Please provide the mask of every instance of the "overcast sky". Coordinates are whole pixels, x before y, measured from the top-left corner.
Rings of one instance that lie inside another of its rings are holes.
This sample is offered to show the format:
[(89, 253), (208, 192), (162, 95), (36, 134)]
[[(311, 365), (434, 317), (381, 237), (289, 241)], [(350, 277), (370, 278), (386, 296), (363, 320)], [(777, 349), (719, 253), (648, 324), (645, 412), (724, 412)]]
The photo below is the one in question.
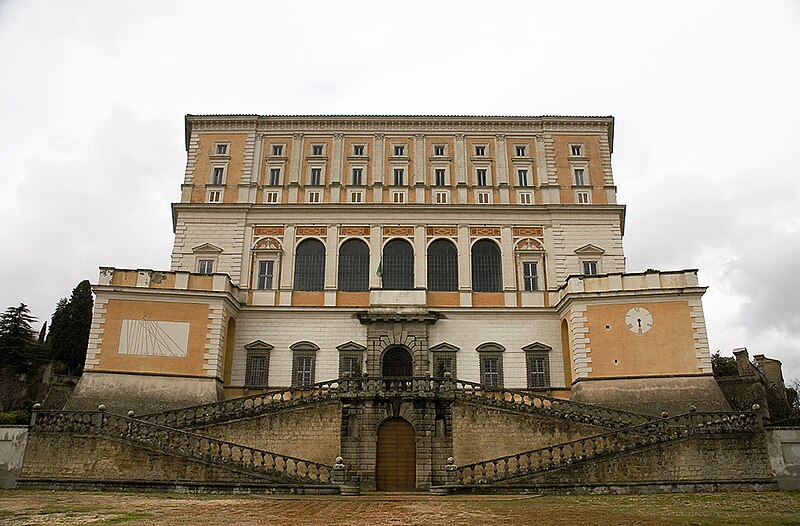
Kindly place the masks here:
[(786, 378), (800, 378), (800, 130), (800, 1), (499, 1), (313, 2), (0, 0), (0, 309), (25, 302), (42, 322), (50, 317), (57, 301), (83, 279), (97, 280), (98, 266), (168, 269), (172, 238), (169, 204), (178, 200), (184, 170), (183, 117), (185, 113), (333, 114), (613, 115), (616, 119), (613, 166), (621, 203), (628, 205), (624, 243), (629, 271), (699, 268), (701, 283), (710, 287), (704, 298), (711, 350), (729, 354), (737, 346), (783, 360)]

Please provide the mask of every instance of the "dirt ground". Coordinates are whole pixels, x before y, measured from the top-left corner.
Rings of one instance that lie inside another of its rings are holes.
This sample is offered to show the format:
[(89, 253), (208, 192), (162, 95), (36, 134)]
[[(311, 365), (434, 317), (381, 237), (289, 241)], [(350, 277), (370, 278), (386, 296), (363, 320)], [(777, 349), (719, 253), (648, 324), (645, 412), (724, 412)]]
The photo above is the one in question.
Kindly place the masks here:
[(206, 525), (261, 526), (350, 525), (445, 526), (500, 525), (505, 526), (545, 524), (549, 526), (598, 524), (606, 526), (717, 525), (800, 525), (800, 493), (746, 493), (678, 495), (552, 497), (548, 496), (460, 496), (438, 497), (425, 494), (371, 494), (354, 497), (330, 497), (255, 495), (241, 496), (11, 490), (0, 490), (0, 525), (36, 525), (121, 524), (157, 526)]

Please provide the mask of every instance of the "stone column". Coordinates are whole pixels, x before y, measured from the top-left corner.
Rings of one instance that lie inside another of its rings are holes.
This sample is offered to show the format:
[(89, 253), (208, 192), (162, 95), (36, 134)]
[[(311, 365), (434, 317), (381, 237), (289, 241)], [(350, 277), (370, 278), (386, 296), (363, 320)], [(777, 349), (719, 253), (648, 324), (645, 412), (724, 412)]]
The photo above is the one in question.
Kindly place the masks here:
[(369, 243), (370, 247), (370, 254), (369, 283), (371, 289), (378, 289), (382, 287), (381, 277), (377, 275), (377, 270), (381, 260), (382, 254), (382, 227), (379, 225), (371, 225), (370, 230), (370, 239)]
[(513, 232), (511, 226), (503, 226), (501, 229), (501, 251), (503, 279), (503, 288), (505, 295), (505, 307), (515, 307), (517, 302), (516, 293), (516, 276), (514, 264)]
[(470, 272), (471, 266), (470, 234), (469, 225), (458, 225), (458, 236), (457, 240), (458, 256), (458, 286), (460, 293), (460, 306), (472, 306), (471, 285), (471, 276)]
[(414, 229), (414, 237), (413, 241), (414, 251), (414, 288), (423, 288), (427, 286), (427, 271), (426, 248), (426, 234), (424, 225), (417, 225)]
[(329, 225), (327, 229), (326, 244), (325, 278), (324, 285), (324, 306), (336, 306), (336, 293), (338, 285), (337, 281), (338, 275), (338, 225)]

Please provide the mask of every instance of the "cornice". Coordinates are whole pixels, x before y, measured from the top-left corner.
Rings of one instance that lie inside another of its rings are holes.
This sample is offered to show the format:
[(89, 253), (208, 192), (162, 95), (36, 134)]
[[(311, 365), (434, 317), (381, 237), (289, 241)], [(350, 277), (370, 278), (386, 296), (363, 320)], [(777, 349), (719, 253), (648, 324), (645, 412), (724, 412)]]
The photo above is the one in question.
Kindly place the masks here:
[(610, 147), (613, 151), (613, 136), (614, 118), (610, 116), (477, 116), (396, 115), (277, 115), (271, 116), (249, 115), (187, 115), (185, 121), (187, 151), (189, 138), (193, 131), (251, 131), (259, 133), (281, 132), (304, 133), (383, 133), (390, 132), (407, 134), (412, 133), (444, 133), (451, 134), (464, 133), (509, 134), (517, 133), (536, 134), (554, 132), (603, 132), (608, 134)]

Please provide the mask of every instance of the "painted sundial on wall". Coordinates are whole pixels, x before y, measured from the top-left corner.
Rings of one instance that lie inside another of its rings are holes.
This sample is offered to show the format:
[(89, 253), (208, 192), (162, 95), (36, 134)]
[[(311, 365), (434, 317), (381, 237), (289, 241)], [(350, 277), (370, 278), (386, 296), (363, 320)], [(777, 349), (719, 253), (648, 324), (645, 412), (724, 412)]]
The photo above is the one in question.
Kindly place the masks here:
[(630, 331), (639, 334), (647, 333), (653, 327), (653, 316), (645, 307), (633, 307), (626, 313), (625, 320), (626, 325)]

